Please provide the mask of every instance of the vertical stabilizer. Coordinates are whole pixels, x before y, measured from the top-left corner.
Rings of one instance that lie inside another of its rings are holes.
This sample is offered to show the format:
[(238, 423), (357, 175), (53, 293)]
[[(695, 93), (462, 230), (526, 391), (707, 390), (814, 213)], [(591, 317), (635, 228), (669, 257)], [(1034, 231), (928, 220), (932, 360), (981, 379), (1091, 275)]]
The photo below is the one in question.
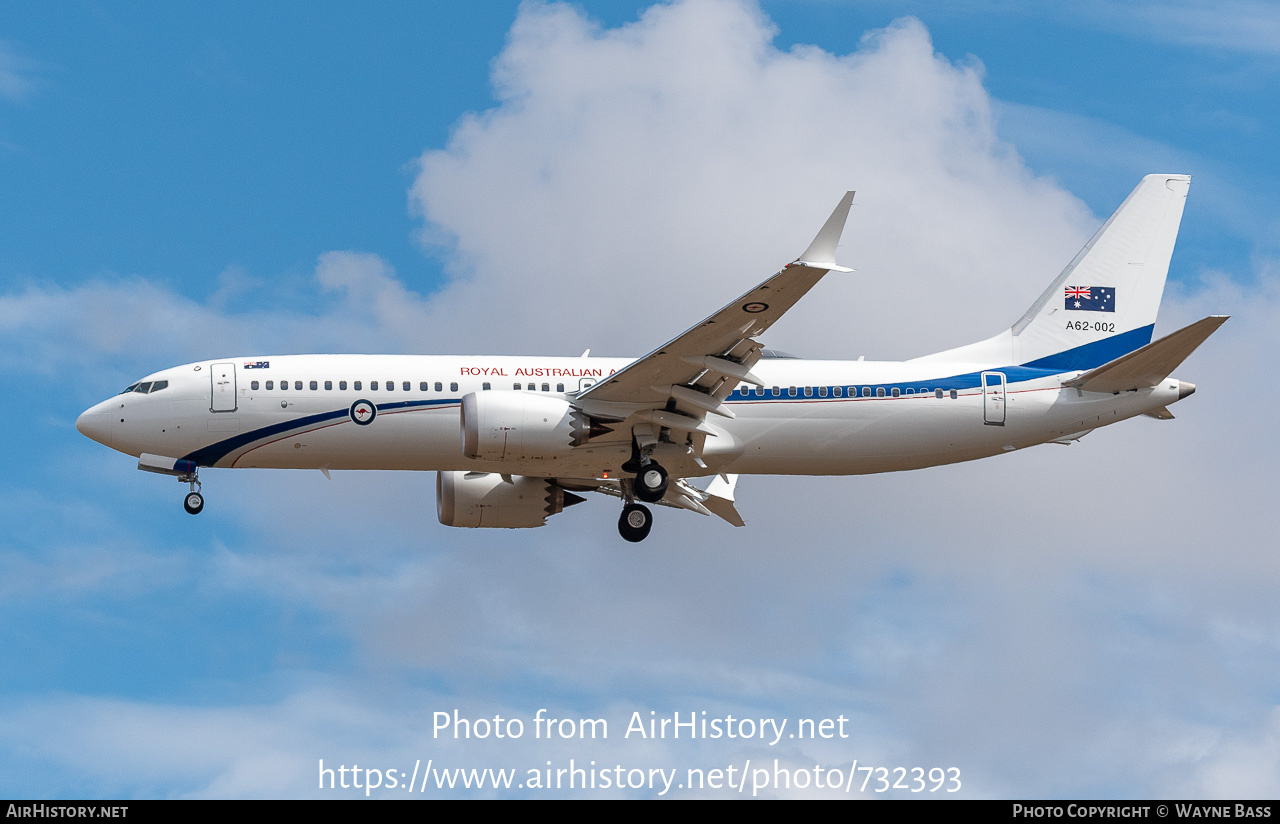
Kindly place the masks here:
[(1016, 363), (1059, 370), (1090, 369), (1150, 343), (1190, 182), (1187, 175), (1157, 174), (1145, 176), (1131, 194), (1011, 330)]

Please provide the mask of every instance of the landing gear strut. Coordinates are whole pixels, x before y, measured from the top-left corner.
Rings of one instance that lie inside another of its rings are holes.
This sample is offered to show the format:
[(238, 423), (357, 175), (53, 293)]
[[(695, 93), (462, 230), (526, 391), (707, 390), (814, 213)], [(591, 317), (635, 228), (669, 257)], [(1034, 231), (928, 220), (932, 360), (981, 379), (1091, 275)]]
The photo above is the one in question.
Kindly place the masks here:
[(190, 514), (194, 515), (198, 514), (202, 511), (204, 504), (204, 500), (200, 491), (201, 485), (198, 479), (198, 470), (193, 470), (190, 474), (184, 475), (178, 477), (179, 482), (188, 483), (190, 490), (184, 498), (184, 509)]
[(637, 543), (644, 540), (648, 535), (651, 529), (653, 520), (651, 511), (645, 505), (634, 503), (629, 503), (623, 509), (618, 526), (621, 537), (628, 542)]

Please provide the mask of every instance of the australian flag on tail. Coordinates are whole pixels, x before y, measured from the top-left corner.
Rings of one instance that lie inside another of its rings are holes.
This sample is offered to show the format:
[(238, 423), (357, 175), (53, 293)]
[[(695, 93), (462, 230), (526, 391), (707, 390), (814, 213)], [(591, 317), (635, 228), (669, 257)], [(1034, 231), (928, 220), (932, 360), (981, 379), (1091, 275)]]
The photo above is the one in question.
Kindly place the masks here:
[(1081, 286), (1066, 286), (1065, 291), (1065, 309), (1073, 311), (1115, 312), (1115, 287)]

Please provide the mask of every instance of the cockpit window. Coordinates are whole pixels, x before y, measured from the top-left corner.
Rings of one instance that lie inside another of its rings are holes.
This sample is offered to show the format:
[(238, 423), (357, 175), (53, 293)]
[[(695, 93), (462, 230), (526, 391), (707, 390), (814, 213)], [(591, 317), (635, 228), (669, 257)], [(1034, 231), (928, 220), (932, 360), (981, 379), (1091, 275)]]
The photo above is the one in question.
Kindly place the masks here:
[(163, 389), (167, 388), (168, 384), (168, 380), (163, 380), (154, 382), (151, 387), (150, 392), (154, 393)]
[(136, 383), (130, 385), (124, 390), (119, 394), (126, 394), (132, 392), (137, 388), (138, 384)]
[(151, 388), (152, 384), (151, 382), (142, 382), (136, 385), (135, 392), (144, 394), (149, 392)]

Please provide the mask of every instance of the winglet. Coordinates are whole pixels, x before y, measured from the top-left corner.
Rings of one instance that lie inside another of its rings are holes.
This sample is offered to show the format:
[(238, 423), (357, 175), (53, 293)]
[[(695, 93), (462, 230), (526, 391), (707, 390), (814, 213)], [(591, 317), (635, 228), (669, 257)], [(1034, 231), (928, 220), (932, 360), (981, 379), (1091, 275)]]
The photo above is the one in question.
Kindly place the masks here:
[(843, 197), (811, 244), (795, 263), (812, 268), (848, 272), (853, 270), (834, 263), (838, 245), (845, 226), (855, 192), (849, 190)]

